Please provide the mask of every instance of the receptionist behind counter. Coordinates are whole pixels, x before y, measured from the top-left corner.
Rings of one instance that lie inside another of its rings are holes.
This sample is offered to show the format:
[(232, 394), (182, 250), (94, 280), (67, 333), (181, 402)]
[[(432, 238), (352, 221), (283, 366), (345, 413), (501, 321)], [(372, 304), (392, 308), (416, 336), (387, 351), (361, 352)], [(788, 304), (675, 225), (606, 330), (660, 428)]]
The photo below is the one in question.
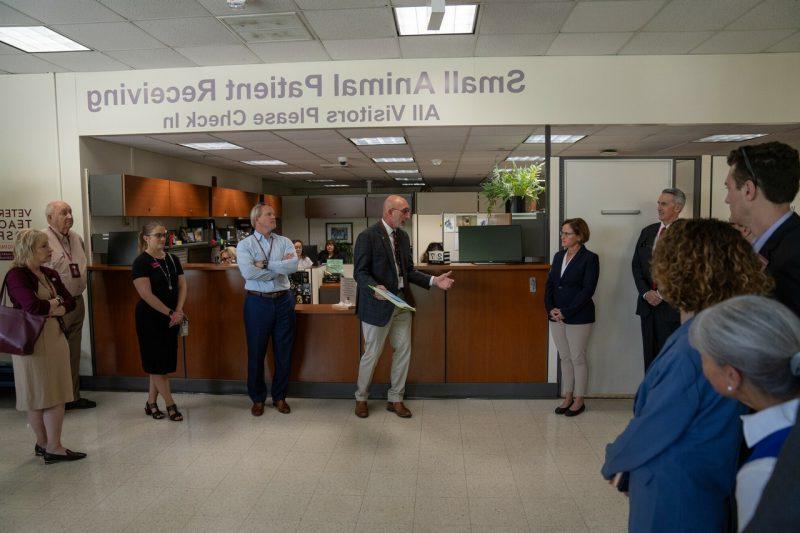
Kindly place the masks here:
[(334, 241), (328, 240), (325, 246), (325, 250), (321, 251), (318, 255), (318, 263), (322, 264), (326, 263), (329, 259), (339, 259), (343, 261), (345, 260), (345, 256), (338, 249)]

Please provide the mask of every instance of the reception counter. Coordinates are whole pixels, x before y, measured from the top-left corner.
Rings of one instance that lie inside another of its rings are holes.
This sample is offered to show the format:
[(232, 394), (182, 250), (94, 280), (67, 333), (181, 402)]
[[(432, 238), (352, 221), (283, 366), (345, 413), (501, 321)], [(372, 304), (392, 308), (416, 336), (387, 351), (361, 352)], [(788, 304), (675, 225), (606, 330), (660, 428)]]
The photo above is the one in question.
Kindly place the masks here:
[[(556, 385), (547, 383), (548, 326), (544, 306), (544, 286), (549, 266), (540, 264), (514, 265), (418, 265), (420, 270), (434, 275), (452, 269), (456, 284), (449, 292), (412, 286), (416, 309), (412, 333), (412, 355), (406, 393), (411, 396), (456, 396), (555, 397)], [(245, 295), (243, 279), (235, 266), (208, 264), (185, 264), (184, 271), (189, 291), (184, 309), (190, 322), (189, 334), (179, 346), (178, 369), (173, 383), (174, 389), (203, 392), (244, 392), (247, 366), (246, 341), (242, 313)], [(353, 309), (339, 310), (330, 305), (297, 304), (297, 335), (292, 356), (290, 395), (329, 397), (352, 397), (362, 346), (359, 321)], [(89, 294), (94, 376), (83, 378), (87, 387), (144, 390), (147, 376), (141, 370), (134, 320), (134, 310), (138, 297), (131, 280), (130, 267), (90, 266)], [(376, 396), (386, 392), (391, 362), (391, 348), (388, 342), (373, 379)]]

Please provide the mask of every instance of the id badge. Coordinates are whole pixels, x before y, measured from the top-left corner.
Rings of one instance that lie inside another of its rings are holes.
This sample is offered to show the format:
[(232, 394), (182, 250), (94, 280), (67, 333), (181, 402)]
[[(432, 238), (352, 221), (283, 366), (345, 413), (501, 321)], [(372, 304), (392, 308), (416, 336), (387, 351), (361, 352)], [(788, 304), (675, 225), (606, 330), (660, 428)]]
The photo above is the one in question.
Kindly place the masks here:
[(81, 278), (79, 266), (77, 263), (70, 263), (69, 266), (70, 271), (72, 279), (73, 278)]

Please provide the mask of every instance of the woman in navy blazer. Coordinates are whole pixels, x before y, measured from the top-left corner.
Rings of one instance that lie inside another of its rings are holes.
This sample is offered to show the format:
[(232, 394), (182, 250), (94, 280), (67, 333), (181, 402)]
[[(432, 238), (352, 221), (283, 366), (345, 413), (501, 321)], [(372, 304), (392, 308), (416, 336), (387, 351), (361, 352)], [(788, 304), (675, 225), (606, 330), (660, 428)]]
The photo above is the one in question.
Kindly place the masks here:
[(585, 410), (584, 397), (588, 379), (588, 369), (586, 359), (586, 349), (595, 318), (595, 309), (592, 297), (595, 291), (599, 275), (599, 257), (584, 246), (589, 239), (590, 233), (587, 223), (581, 218), (565, 219), (560, 232), (563, 249), (554, 255), (545, 290), (545, 305), (551, 325), (551, 330), (561, 361), (562, 386), (564, 397), (562, 404), (555, 409), (555, 413), (570, 416), (577, 416)]

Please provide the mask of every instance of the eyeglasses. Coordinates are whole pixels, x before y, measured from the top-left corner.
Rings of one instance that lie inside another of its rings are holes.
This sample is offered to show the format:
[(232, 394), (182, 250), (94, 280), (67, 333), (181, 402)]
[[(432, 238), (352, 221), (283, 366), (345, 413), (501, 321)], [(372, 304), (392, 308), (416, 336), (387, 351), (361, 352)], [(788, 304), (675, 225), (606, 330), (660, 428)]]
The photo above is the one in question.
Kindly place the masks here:
[(411, 209), (410, 208), (406, 208), (402, 209), (392, 208), (392, 210), (399, 211), (403, 214), (406, 215), (410, 214), (411, 213)]
[(166, 238), (167, 234), (165, 233), (152, 233), (147, 235), (150, 237), (155, 237), (160, 239), (161, 238)]
[(754, 184), (754, 185), (758, 186), (758, 179), (755, 174), (752, 167), (748, 156), (746, 152), (745, 147), (740, 147), (740, 151), (747, 170)]
[(559, 232), (560, 236), (573, 236), (577, 234), (574, 232), (569, 232), (561, 231)]

